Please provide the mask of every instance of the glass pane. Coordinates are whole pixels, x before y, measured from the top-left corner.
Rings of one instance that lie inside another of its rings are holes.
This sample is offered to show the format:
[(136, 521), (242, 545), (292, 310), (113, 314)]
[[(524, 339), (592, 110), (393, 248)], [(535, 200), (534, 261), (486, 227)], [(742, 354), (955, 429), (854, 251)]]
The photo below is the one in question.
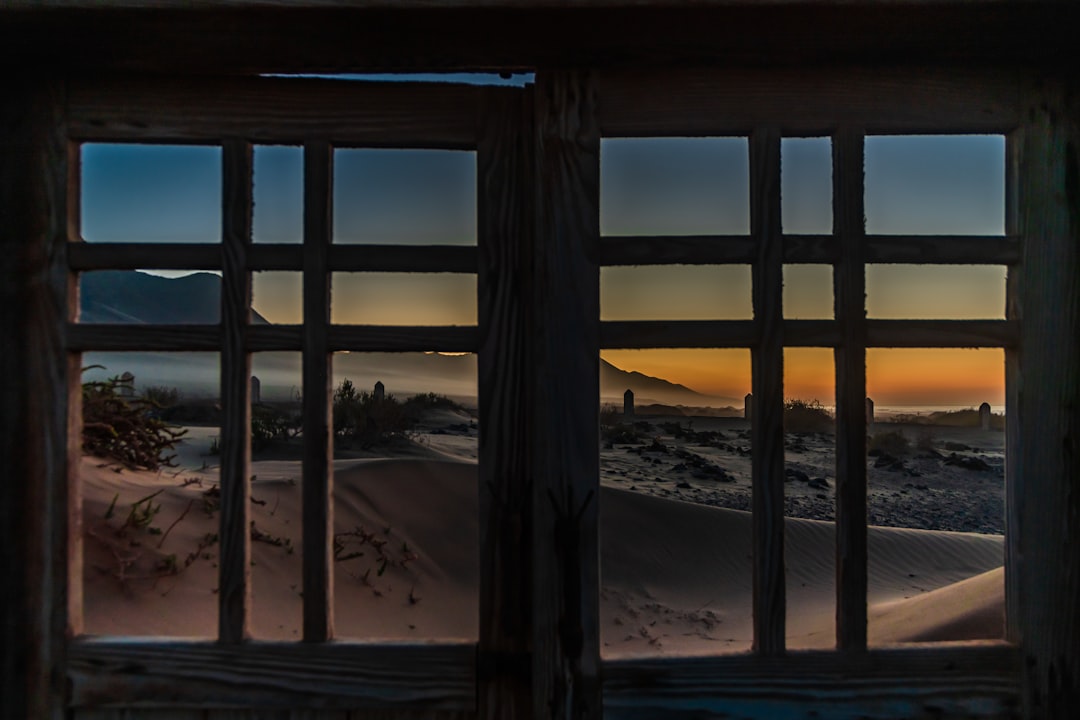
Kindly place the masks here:
[(873, 402), (873, 422), (868, 429), (869, 578), (869, 640), (872, 645), (915, 642), (993, 639), (1004, 638), (1004, 499), (1005, 495), (1004, 358), (1001, 349), (962, 350), (946, 349), (872, 349), (867, 351), (867, 387)]
[(219, 497), (217, 448), (220, 436), (219, 361), (217, 353), (86, 353), (83, 357), (83, 457), (79, 468), (82, 497), (84, 631), (94, 635), (213, 637), (217, 634)]
[(746, 138), (632, 138), (601, 140), (601, 234), (606, 235), (646, 235), (749, 234), (749, 189), (748, 146)]
[(882, 319), (1003, 319), (1005, 312), (1006, 270), (1004, 266), (982, 265), (955, 266), (943, 265), (873, 265), (866, 265), (866, 296), (868, 317)]
[(220, 321), (221, 276), (208, 272), (189, 273), (166, 271), (161, 273), (144, 271), (96, 271), (79, 274), (80, 322), (95, 323), (213, 324)]
[(252, 354), (251, 423), (251, 504), (249, 509), (251, 526), (251, 635), (257, 639), (298, 640), (302, 635), (302, 470), (303, 445), (302, 426), (302, 385), (301, 352), (271, 352)]
[(698, 349), (606, 351), (601, 354), (600, 470), (601, 474), (601, 651), (605, 658), (650, 655), (698, 655), (748, 651), (752, 642), (751, 486), (749, 421), (744, 417), (744, 402), (750, 388), (750, 351)]
[(474, 151), (375, 149), (337, 149), (334, 154), (333, 223), (333, 242), (350, 243), (417, 245), (424, 244), (475, 245), (477, 232), (476, 160)]
[(832, 266), (827, 265), (805, 264), (789, 264), (783, 266), (783, 316), (788, 319), (832, 319), (834, 315), (833, 284)]
[(292, 146), (256, 146), (254, 150), (253, 169), (253, 242), (288, 243), (299, 243), (303, 241), (303, 148)]
[(253, 309), (252, 322), (256, 324), (268, 323), (279, 324), (303, 324), (303, 275), (299, 272), (275, 272), (257, 272), (252, 274), (252, 303)]
[(476, 356), (429, 353), (339, 353), (334, 356), (333, 418), (335, 455), (334, 519), (335, 627), (339, 638), (390, 639), (476, 638), (478, 633), (478, 542)]
[(781, 187), (783, 232), (790, 234), (832, 234), (832, 173), (831, 140), (827, 138), (783, 138), (781, 142)]
[(753, 314), (751, 289), (752, 275), (750, 266), (739, 265), (705, 266), (674, 265), (670, 266), (635, 266), (601, 267), (600, 272), (600, 303), (602, 320), (646, 320), (751, 319)]
[(835, 488), (836, 484), (834, 399), (835, 391), (834, 351), (829, 348), (786, 348), (784, 352), (785, 539), (787, 603), (787, 644), (789, 648), (832, 648), (835, 644)]
[(476, 275), (471, 274), (399, 273), (332, 273), (331, 322), (343, 324), (397, 325), (473, 325), (477, 324)]
[(873, 234), (943, 234), (1004, 235), (1005, 158), (1005, 137), (998, 135), (980, 136), (870, 136), (865, 141), (865, 207), (867, 232)]
[(87, 143), (81, 146), (81, 236), (88, 242), (220, 242), (222, 220), (221, 152), (219, 147)]

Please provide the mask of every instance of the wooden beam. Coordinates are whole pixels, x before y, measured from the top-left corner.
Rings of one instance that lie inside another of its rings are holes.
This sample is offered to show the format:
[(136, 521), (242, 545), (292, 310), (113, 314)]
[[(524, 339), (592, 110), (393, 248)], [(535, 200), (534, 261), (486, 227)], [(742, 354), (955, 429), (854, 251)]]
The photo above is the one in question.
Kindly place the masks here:
[(338, 145), (446, 148), (475, 148), (478, 87), (451, 83), (398, 83), (262, 77), (246, 78), (199, 78), (194, 79), (172, 78), (97, 80), (74, 83), (69, 101), (72, 136), (82, 141), (217, 142), (229, 137), (242, 137), (256, 143), (299, 143), (315, 139), (331, 141)]
[[(601, 239), (600, 264), (604, 266), (679, 264), (750, 264), (757, 258), (757, 241), (750, 236), (656, 236), (626, 237), (606, 236)], [(865, 237), (865, 254), (867, 263), (990, 264), (1012, 265), (1020, 260), (1020, 243), (1016, 236), (879, 236)], [(784, 235), (783, 240), (783, 262), (788, 263), (836, 263), (840, 246), (831, 235)]]
[(55, 79), (31, 73), (12, 78), (5, 84), (0, 110), (0, 236), (0, 381), (4, 385), (0, 407), (0, 456), (6, 477), (0, 485), (0, 565), (5, 571), (0, 587), (0, 718), (64, 718), (64, 684), (60, 673), (65, 663), (70, 563), (79, 568), (78, 546), (69, 542), (69, 494), (77, 489), (69, 458), (78, 452), (68, 435), (72, 369), (65, 351), (64, 334), (71, 304), (65, 254), (67, 223), (67, 149), (63, 113), (65, 87)]
[[(996, 69), (968, 69), (937, 67), (872, 67), (864, 65), (826, 70), (808, 67), (795, 69), (759, 68), (663, 70), (615, 70), (597, 73), (601, 129), (605, 137), (694, 136), (748, 135), (753, 128), (781, 121), (780, 130), (787, 135), (828, 135), (833, 128), (844, 125), (861, 126), (871, 133), (1005, 132), (1019, 124), (1019, 72)], [(763, 40), (760, 32), (752, 33), (757, 40)]]
[(479, 442), (480, 550), (479, 717), (486, 719), (528, 717), (532, 711), (533, 556), (531, 464), (533, 460), (531, 410), (535, 401), (530, 373), (534, 371), (530, 332), (533, 244), (536, 199), (531, 180), (536, 174), (533, 95), (530, 88), (515, 95), (492, 93), (485, 98), (485, 124), (478, 150), (479, 277), (478, 281), (480, 341), (478, 364), (480, 436)]
[(1011, 347), (1017, 343), (1021, 333), (1020, 325), (1015, 321), (1003, 320), (865, 320), (865, 343), (867, 347), (969, 348), (982, 347)]
[(1026, 716), (1060, 720), (1074, 716), (1080, 697), (1080, 582), (1080, 396), (1080, 102), (1076, 101), (1077, 82), (1074, 76), (1069, 83), (1047, 80), (1030, 88), (1028, 120), (1020, 134), (1018, 221), (1024, 240), (1023, 256), (1010, 299), (1022, 319), (1017, 384), (1017, 441), (1019, 453), (1014, 470), (1022, 480), (1023, 501), (1010, 515), (1017, 542), (1008, 544), (1011, 572), (1017, 573), (1018, 590), (1008, 597), (1017, 606), (1023, 661), (1023, 705)]
[(218, 638), (224, 644), (242, 643), (248, 638), (251, 597), (251, 556), (249, 522), (251, 459), (250, 437), (251, 429), (250, 387), (251, 383), (251, 355), (245, 347), (245, 336), (251, 315), (251, 274), (246, 268), (246, 256), (252, 237), (253, 183), (253, 153), (250, 143), (234, 140), (226, 143), (223, 149), (223, 186), (221, 262), (222, 266), (220, 383), (219, 394), (222, 404), (220, 489), (221, 493)]
[[(67, 329), (67, 349), (72, 352), (151, 352), (220, 351), (223, 331), (219, 325), (96, 324), (71, 323)], [(411, 352), (415, 351), (476, 352), (479, 345), (479, 334), (476, 326), (374, 326), (332, 325), (327, 330), (328, 352), (348, 351), (365, 352)], [(299, 351), (303, 349), (304, 325), (250, 325), (246, 331), (246, 347), (249, 352), (284, 351)]]
[[(1022, 558), (1020, 542), (1021, 510), (1024, 500), (1024, 478), (1020, 470), (1021, 445), (1020, 394), (1022, 383), (1021, 353), (1019, 345), (1019, 325), (1022, 321), (1021, 289), (1022, 267), (1009, 267), (1006, 280), (1006, 319), (1017, 324), (1018, 330), (1017, 342), (1005, 349), (1005, 540), (1006, 544), (1005, 583), (1006, 640), (1018, 644), (1023, 640), (1020, 616), (1021, 575), (1019, 569)], [(1006, 232), (1017, 235), (1020, 231), (1019, 199), (1021, 195), (1020, 161), (1024, 130), (1020, 128), (1006, 137), (1005, 210)]]
[(196, 707), (201, 708), (375, 708), (473, 710), (476, 705), (476, 651), (474, 643), (381, 644), (327, 644), (248, 642), (242, 645), (145, 640), (74, 641), (65, 679), (71, 684), (70, 703), (73, 708), (115, 707), (138, 708)]
[(990, 264), (1013, 265), (1020, 260), (1021, 246), (1019, 240), (1014, 234), (1004, 236), (866, 236), (865, 258), (867, 263), (979, 264)]
[(426, 245), (415, 246), (401, 245), (352, 245), (334, 244), (329, 251), (328, 262), (331, 271), (364, 272), (417, 272), (440, 273), (476, 273), (478, 267), (477, 248), (472, 246)]
[(753, 648), (759, 655), (779, 655), (785, 651), (786, 619), (784, 548), (784, 437), (783, 422), (784, 400), (783, 358), (784, 348), (782, 301), (783, 277), (783, 251), (780, 222), (781, 206), (780, 188), (781, 140), (779, 129), (771, 128), (755, 129), (750, 139), (751, 232), (758, 245), (758, 256), (753, 268), (753, 298), (754, 322), (758, 331), (757, 342), (751, 349), (753, 407), (751, 429), (752, 449), (753, 601)]
[(600, 324), (600, 348), (605, 349), (666, 348), (702, 348), (751, 347), (757, 340), (759, 331), (753, 320), (730, 320), (726, 321), (607, 321)]
[(327, 258), (331, 238), (333, 149), (327, 141), (309, 141), (304, 146), (304, 217), (303, 346), (302, 350), (304, 451), (302, 465), (303, 487), (302, 529), (303, 547), (303, 639), (311, 644), (325, 642), (333, 637), (333, 507), (332, 446), (330, 397), (332, 373), (329, 339), (330, 285)]
[(893, 720), (921, 717), (966, 719), (1017, 717), (1019, 659), (1017, 649), (1001, 644), (960, 644), (949, 646), (939, 645), (872, 651), (858, 654), (798, 650), (779, 657), (755, 656), (724, 656), (708, 658), (654, 658), (604, 662), (604, 694), (605, 718), (633, 719), (658, 717), (701, 720), (804, 717), (841, 718), (869, 717)]
[(836, 574), (837, 605), (836, 610), (837, 645), (840, 650), (860, 652), (867, 648), (867, 560), (866, 395), (865, 352), (867, 333), (865, 314), (864, 236), (864, 139), (862, 131), (856, 128), (845, 128), (833, 135), (833, 203), (834, 233), (840, 240), (842, 255), (833, 272), (834, 294), (834, 316), (841, 329), (842, 346), (835, 350), (836, 396)]
[[(682, 67), (719, 64), (734, 68), (852, 64), (862, 67), (892, 63), (956, 63), (960, 68), (977, 61), (995, 65), (1004, 73), (1022, 63), (1058, 62), (1074, 58), (1077, 11), (1068, 3), (1003, 0), (924, 2), (917, 7), (905, 2), (799, 2), (747, 0), (740, 3), (627, 3), (619, 8), (604, 0), (588, 4), (555, 0), (548, 3), (506, 3), (496, 7), (428, 2), (405, 5), (312, 7), (299, 4), (252, 7), (242, 3), (146, 9), (121, 7), (118, 3), (64, 13), (44, 5), (5, 12), (0, 27), (0, 58), (86, 75), (104, 72), (248, 75), (277, 72), (410, 72), (527, 70), (540, 67)], [(895, 105), (900, 119), (920, 116), (917, 92), (909, 104), (885, 96), (879, 103)], [(971, 100), (981, 83), (956, 86), (964, 99), (949, 101), (978, 113)], [(782, 107), (780, 116), (798, 123), (806, 108)], [(826, 105), (844, 100), (845, 94), (826, 95)], [(996, 106), (986, 105), (981, 112), (992, 115)], [(810, 85), (805, 93), (812, 97), (819, 88)]]
[(599, 663), (599, 547), (598, 532), (599, 448), (599, 268), (596, 262), (599, 233), (599, 130), (595, 120), (596, 96), (589, 75), (580, 71), (538, 73), (536, 91), (538, 225), (533, 262), (535, 274), (530, 297), (535, 368), (531, 393), (542, 400), (533, 409), (533, 621), (533, 716), (566, 720), (597, 717), (601, 714)]
[[(221, 243), (186, 244), (182, 243), (99, 243), (71, 242), (68, 254), (71, 269), (79, 271), (152, 269), (201, 270), (221, 270)], [(411, 246), (395, 245), (339, 245), (331, 245), (328, 254), (328, 266), (331, 272), (434, 272), (475, 273), (477, 268), (477, 251), (475, 247), (436, 245)], [(302, 244), (263, 244), (250, 246), (244, 258), (249, 271), (301, 271), (303, 266)]]
[(600, 266), (681, 264), (751, 264), (758, 258), (757, 240), (750, 236), (706, 236), (604, 236), (600, 243)]

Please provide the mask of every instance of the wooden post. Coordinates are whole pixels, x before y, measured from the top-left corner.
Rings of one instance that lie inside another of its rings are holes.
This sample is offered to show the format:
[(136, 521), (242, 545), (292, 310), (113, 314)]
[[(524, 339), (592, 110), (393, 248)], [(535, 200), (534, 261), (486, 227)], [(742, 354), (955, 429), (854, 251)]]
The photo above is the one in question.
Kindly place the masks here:
[(480, 558), (479, 717), (486, 720), (528, 717), (532, 711), (532, 524), (533, 500), (530, 479), (531, 461), (532, 353), (530, 328), (532, 243), (535, 221), (534, 204), (535, 146), (532, 89), (511, 96), (502, 88), (485, 96), (482, 131), (477, 153), (478, 175), (479, 255), (478, 284), (480, 343), (478, 366), (480, 428), (479, 449)]
[(78, 439), (68, 437), (69, 386), (69, 364), (65, 349), (65, 331), (70, 305), (66, 259), (66, 197), (67, 147), (63, 111), (64, 85), (53, 78), (27, 74), (9, 78), (0, 101), (0, 250), (0, 379), (3, 385), (0, 419), (0, 465), (5, 470), (0, 486), (0, 567), (5, 568), (0, 588), (0, 717), (16, 720), (65, 717), (64, 663), (68, 614), (68, 572), (71, 565), (82, 567), (70, 554), (68, 509), (75, 471), (69, 459), (78, 456)]
[[(1006, 640), (1018, 644), (1021, 640), (1020, 623), (1020, 576), (1018, 572), (1020, 561), (1020, 519), (1024, 496), (1024, 485), (1021, 471), (1020, 383), (1021, 379), (1020, 352), (1018, 347), (1006, 347), (1005, 352), (1005, 381), (1006, 401), (1005, 424), (1005, 475), (1006, 481), (1005, 526), (1006, 555), (1005, 562), (1005, 614)], [(1020, 150), (1023, 143), (1023, 129), (1017, 129), (1006, 136), (1005, 211), (1006, 234), (1019, 236)], [(1018, 263), (1008, 268), (1006, 286), (1006, 319), (1018, 322), (1022, 321), (1020, 298), (1022, 272)]]
[(860, 130), (844, 128), (833, 137), (833, 202), (834, 232), (842, 249), (841, 257), (834, 269), (834, 313), (840, 328), (842, 343), (835, 351), (836, 394), (837, 546), (836, 553), (837, 591), (836, 624), (838, 650), (865, 650), (867, 638), (867, 522), (865, 346), (866, 342), (864, 253), (864, 136)]
[(783, 256), (781, 227), (780, 166), (781, 138), (777, 128), (755, 130), (750, 142), (751, 198), (751, 232), (759, 244), (759, 255), (753, 269), (753, 297), (754, 317), (760, 333), (759, 343), (752, 349), (752, 505), (754, 562), (753, 567), (753, 644), (756, 651), (765, 655), (781, 655), (785, 650), (784, 523), (783, 346), (782, 284)]
[(332, 203), (331, 188), (333, 149), (327, 141), (310, 141), (304, 145), (304, 263), (303, 312), (304, 316), (302, 374), (303, 378), (303, 432), (304, 436), (302, 508), (303, 565), (302, 574), (303, 598), (303, 639), (308, 642), (320, 642), (330, 639), (333, 633), (332, 535), (333, 531), (332, 499), (333, 487), (330, 407), (331, 361), (328, 339), (330, 311), (330, 284), (327, 259), (331, 239)]
[(535, 277), (531, 295), (535, 370), (531, 379), (537, 404), (534, 409), (533, 456), (533, 718), (596, 718), (600, 716), (598, 491), (599, 463), (599, 271), (597, 261), (599, 230), (599, 139), (595, 92), (588, 73), (572, 71), (537, 72), (536, 89), (538, 223), (533, 257)]
[(1018, 581), (1017, 595), (1008, 597), (1017, 603), (1021, 644), (1025, 717), (1055, 720), (1075, 717), (1080, 701), (1080, 524), (1080, 109), (1075, 86), (1048, 80), (1029, 88), (1027, 120), (1021, 131), (1019, 154), (1020, 190), (1018, 220), (1024, 245), (1013, 299), (1022, 317), (1016, 426), (1020, 452), (1015, 469), (1023, 484), (1023, 504), (1008, 516), (1018, 524), (1008, 529), (1018, 537), (1009, 544), (1010, 560)]
[(220, 360), (220, 394), (223, 410), (221, 433), (221, 486), (219, 596), (219, 641), (226, 643), (237, 643), (247, 639), (250, 611), (250, 538), (249, 527), (251, 411), (250, 407), (251, 355), (245, 348), (246, 332), (250, 319), (251, 295), (251, 274), (247, 269), (246, 256), (252, 239), (252, 148), (249, 142), (231, 139), (223, 145), (223, 208), (221, 320), (222, 324), (222, 350)]

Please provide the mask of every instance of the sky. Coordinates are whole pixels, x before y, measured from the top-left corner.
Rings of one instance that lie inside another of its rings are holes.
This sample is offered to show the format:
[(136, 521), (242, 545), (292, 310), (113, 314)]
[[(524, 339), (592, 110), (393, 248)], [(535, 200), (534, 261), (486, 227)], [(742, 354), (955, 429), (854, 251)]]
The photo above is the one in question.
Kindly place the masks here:
[[(749, 230), (748, 144), (745, 138), (604, 139), (601, 146), (601, 233), (605, 235), (747, 234)], [(867, 137), (865, 157), (867, 233), (876, 234), (957, 234), (1000, 235), (1004, 233), (1004, 139), (1000, 136)], [(212, 146), (95, 145), (82, 147), (81, 232), (89, 242), (216, 242), (221, 240), (221, 153)], [(338, 148), (334, 156), (333, 239), (335, 243), (476, 244), (476, 154), (465, 151)], [(750, 266), (605, 267), (601, 271), (601, 320), (751, 318)], [(870, 350), (867, 357), (868, 392), (879, 405), (970, 405), (1003, 403), (1003, 353), (999, 350)], [(335, 273), (332, 279), (332, 322), (346, 323), (441, 325), (477, 323), (475, 275), (433, 274)], [(867, 267), (867, 308), (869, 318), (1003, 318), (1006, 268), (998, 266), (878, 266)], [(782, 145), (782, 227), (788, 233), (823, 234), (831, 232), (831, 152), (828, 138), (785, 138)], [(257, 146), (254, 163), (254, 242), (295, 244), (302, 236), (302, 153), (299, 147)], [(620, 367), (676, 381), (709, 395), (740, 398), (750, 389), (749, 351), (741, 350), (606, 351), (602, 356)], [(832, 318), (832, 274), (829, 266), (791, 265), (784, 267), (784, 316), (801, 319)], [(833, 404), (833, 369), (830, 349), (788, 349), (785, 355), (785, 395)], [(301, 316), (300, 273), (268, 272), (254, 276), (254, 307), (272, 322), (297, 323)]]

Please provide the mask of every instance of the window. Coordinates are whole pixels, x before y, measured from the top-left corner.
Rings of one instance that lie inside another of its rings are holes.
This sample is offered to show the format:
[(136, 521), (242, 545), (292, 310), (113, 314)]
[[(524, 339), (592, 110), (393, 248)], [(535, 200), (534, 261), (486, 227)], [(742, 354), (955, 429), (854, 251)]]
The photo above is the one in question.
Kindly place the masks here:
[[(647, 75), (610, 71), (595, 74), (538, 72), (536, 88), (454, 89), (455, 101), (428, 115), (425, 86), (354, 86), (340, 91), (309, 82), (268, 79), (207, 82), (204, 113), (181, 125), (191, 101), (166, 87), (153, 98), (120, 92), (111, 106), (97, 88), (75, 89), (69, 128), (73, 142), (171, 140), (222, 148), (222, 244), (71, 243), (67, 257), (72, 273), (141, 268), (221, 270), (224, 287), (221, 324), (165, 328), (70, 323), (66, 338), (69, 353), (142, 349), (220, 352), (223, 401), (222, 574), (217, 643), (127, 642), (76, 638), (70, 646), (68, 669), (76, 711), (111, 704), (365, 708), (430, 706), (471, 713), (535, 683), (555, 701), (612, 712), (660, 713), (677, 701), (690, 711), (723, 713), (735, 706), (761, 718), (784, 710), (870, 712), (898, 681), (912, 694), (890, 706), (897, 717), (933, 707), (948, 715), (1003, 713), (1016, 698), (1015, 647), (1006, 643), (909, 651), (867, 649), (865, 357), (868, 347), (1006, 347), (1008, 373), (1017, 373), (1015, 318), (938, 321), (866, 318), (863, 300), (868, 263), (1017, 265), (1022, 247), (1013, 215), (1001, 236), (954, 241), (946, 237), (867, 235), (863, 222), (865, 137), (873, 132), (1014, 132), (1020, 125), (1018, 109), (951, 104), (947, 86), (926, 86), (911, 74), (858, 80), (824, 71), (812, 89), (784, 72)], [(248, 455), (251, 353), (303, 352), (304, 436), (310, 439), (328, 434), (329, 353), (341, 350), (478, 352), (480, 398), (479, 640), (412, 645), (331, 643), (329, 481), (328, 448), (313, 441), (305, 452), (303, 643), (248, 643)], [(659, 661), (649, 657), (601, 660), (599, 642), (598, 416), (600, 350), (673, 347), (750, 349), (753, 387), (753, 650), (748, 654)], [(787, 650), (783, 528), (783, 360), (785, 348), (833, 348), (835, 361), (837, 424), (837, 633), (835, 650)], [(600, 237), (600, 137), (748, 137), (748, 233)], [(331, 244), (332, 155), (338, 146), (476, 148), (478, 197), (477, 246), (423, 247)], [(751, 266), (753, 318), (600, 319), (601, 267), (636, 265)], [(327, 280), (333, 272), (477, 272), (477, 326), (344, 326), (331, 323)], [(251, 243), (252, 145), (300, 141), (304, 149), (304, 244)], [(832, 233), (787, 234), (782, 226), (781, 147), (788, 136), (831, 139)], [(249, 320), (251, 272), (303, 272), (304, 324), (255, 326)], [(822, 319), (784, 317), (784, 265), (832, 269), (833, 311)], [(234, 99), (238, 85), (258, 96), (285, 98), (263, 118)], [(917, 97), (889, 98), (889, 83), (900, 83)], [(635, 99), (664, 91), (670, 103), (639, 103)], [(110, 122), (110, 110), (124, 102), (124, 123)], [(792, 118), (790, 102), (802, 100), (806, 113)], [(386, 122), (400, 113), (412, 123)]]

